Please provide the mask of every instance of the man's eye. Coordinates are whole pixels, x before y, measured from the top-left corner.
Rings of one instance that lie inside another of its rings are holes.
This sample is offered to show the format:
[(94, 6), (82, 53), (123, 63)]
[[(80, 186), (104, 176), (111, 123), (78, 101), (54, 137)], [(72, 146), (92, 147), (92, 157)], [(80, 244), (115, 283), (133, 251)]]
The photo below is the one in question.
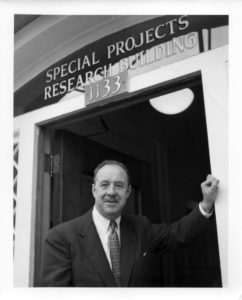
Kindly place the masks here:
[(116, 187), (119, 188), (123, 188), (124, 187), (123, 184), (116, 184)]
[(102, 182), (101, 187), (107, 187), (109, 185), (107, 183), (103, 183)]

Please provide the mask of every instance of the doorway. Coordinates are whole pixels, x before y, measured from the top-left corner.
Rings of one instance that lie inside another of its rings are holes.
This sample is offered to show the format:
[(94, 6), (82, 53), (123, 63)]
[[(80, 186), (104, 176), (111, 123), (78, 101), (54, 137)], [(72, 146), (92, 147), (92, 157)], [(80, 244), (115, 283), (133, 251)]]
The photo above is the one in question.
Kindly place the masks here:
[[(200, 184), (210, 172), (210, 166), (205, 113), (203, 96), (202, 81), (199, 75), (158, 89), (158, 95), (186, 88), (190, 88), (195, 96), (193, 102), (188, 109), (177, 115), (166, 115), (159, 112), (152, 107), (149, 102), (152, 94), (127, 99), (121, 102), (108, 104), (105, 108), (99, 107), (87, 110), (79, 115), (51, 125), (47, 129), (51, 131), (51, 152), (59, 156), (59, 170), (51, 179), (51, 194), (49, 227), (78, 216), (82, 214), (92, 207), (94, 202), (91, 192), (91, 187), (93, 171), (97, 164), (106, 159), (114, 159), (121, 160), (129, 169), (133, 190), (125, 212), (145, 215), (153, 222), (158, 223), (175, 221), (192, 210), (202, 199)], [(157, 275), (156, 286), (177, 287), (221, 287), (221, 279), (216, 226), (216, 219), (214, 215), (209, 231), (205, 232), (190, 246), (174, 254), (159, 254), (155, 255), (154, 271)], [(157, 90), (153, 93), (157, 96)]]

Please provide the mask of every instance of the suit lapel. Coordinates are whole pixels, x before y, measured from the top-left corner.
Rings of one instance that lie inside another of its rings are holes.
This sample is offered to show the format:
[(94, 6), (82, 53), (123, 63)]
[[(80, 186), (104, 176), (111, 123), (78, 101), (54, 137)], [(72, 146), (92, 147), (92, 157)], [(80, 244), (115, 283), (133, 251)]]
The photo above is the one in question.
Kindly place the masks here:
[(121, 286), (125, 286), (124, 287), (128, 286), (128, 284), (131, 273), (135, 258), (136, 254), (137, 237), (136, 237), (134, 229), (133, 224), (128, 221), (125, 217), (126, 216), (122, 216), (120, 228), (121, 232)]
[(92, 219), (91, 210), (85, 216), (85, 217), (80, 228), (79, 233), (82, 239), (82, 244), (91, 263), (103, 281), (106, 286), (111, 287), (116, 286), (113, 274), (111, 270), (99, 237), (96, 228)]

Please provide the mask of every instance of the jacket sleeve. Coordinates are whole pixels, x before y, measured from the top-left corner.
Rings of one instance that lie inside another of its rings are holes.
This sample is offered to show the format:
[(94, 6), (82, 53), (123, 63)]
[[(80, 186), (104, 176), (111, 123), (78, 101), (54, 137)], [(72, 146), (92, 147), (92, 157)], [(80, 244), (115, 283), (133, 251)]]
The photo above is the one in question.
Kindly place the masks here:
[(68, 245), (63, 239), (58, 231), (54, 227), (49, 233), (46, 238), (44, 242), (43, 251), (43, 256), (41, 272), (40, 286), (45, 287), (60, 287), (71, 286), (72, 278), (70, 253)]
[(197, 206), (196, 208), (187, 215), (183, 217), (176, 222), (169, 224), (166, 223), (162, 224), (150, 224), (147, 233), (147, 238), (149, 247), (149, 251), (153, 253), (160, 251), (174, 251), (179, 249), (185, 246), (191, 242), (195, 238), (206, 228), (210, 222), (210, 220), (204, 217)]

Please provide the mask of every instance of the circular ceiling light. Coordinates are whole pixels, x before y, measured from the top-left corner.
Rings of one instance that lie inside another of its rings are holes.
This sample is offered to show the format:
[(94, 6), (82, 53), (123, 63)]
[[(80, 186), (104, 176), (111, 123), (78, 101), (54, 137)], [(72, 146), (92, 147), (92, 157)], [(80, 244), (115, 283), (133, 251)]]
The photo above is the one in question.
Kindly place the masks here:
[(150, 99), (149, 101), (152, 107), (158, 111), (165, 114), (177, 114), (182, 112), (188, 108), (190, 106), (194, 99), (194, 94), (191, 89), (187, 88), (177, 91), (154, 98)]

